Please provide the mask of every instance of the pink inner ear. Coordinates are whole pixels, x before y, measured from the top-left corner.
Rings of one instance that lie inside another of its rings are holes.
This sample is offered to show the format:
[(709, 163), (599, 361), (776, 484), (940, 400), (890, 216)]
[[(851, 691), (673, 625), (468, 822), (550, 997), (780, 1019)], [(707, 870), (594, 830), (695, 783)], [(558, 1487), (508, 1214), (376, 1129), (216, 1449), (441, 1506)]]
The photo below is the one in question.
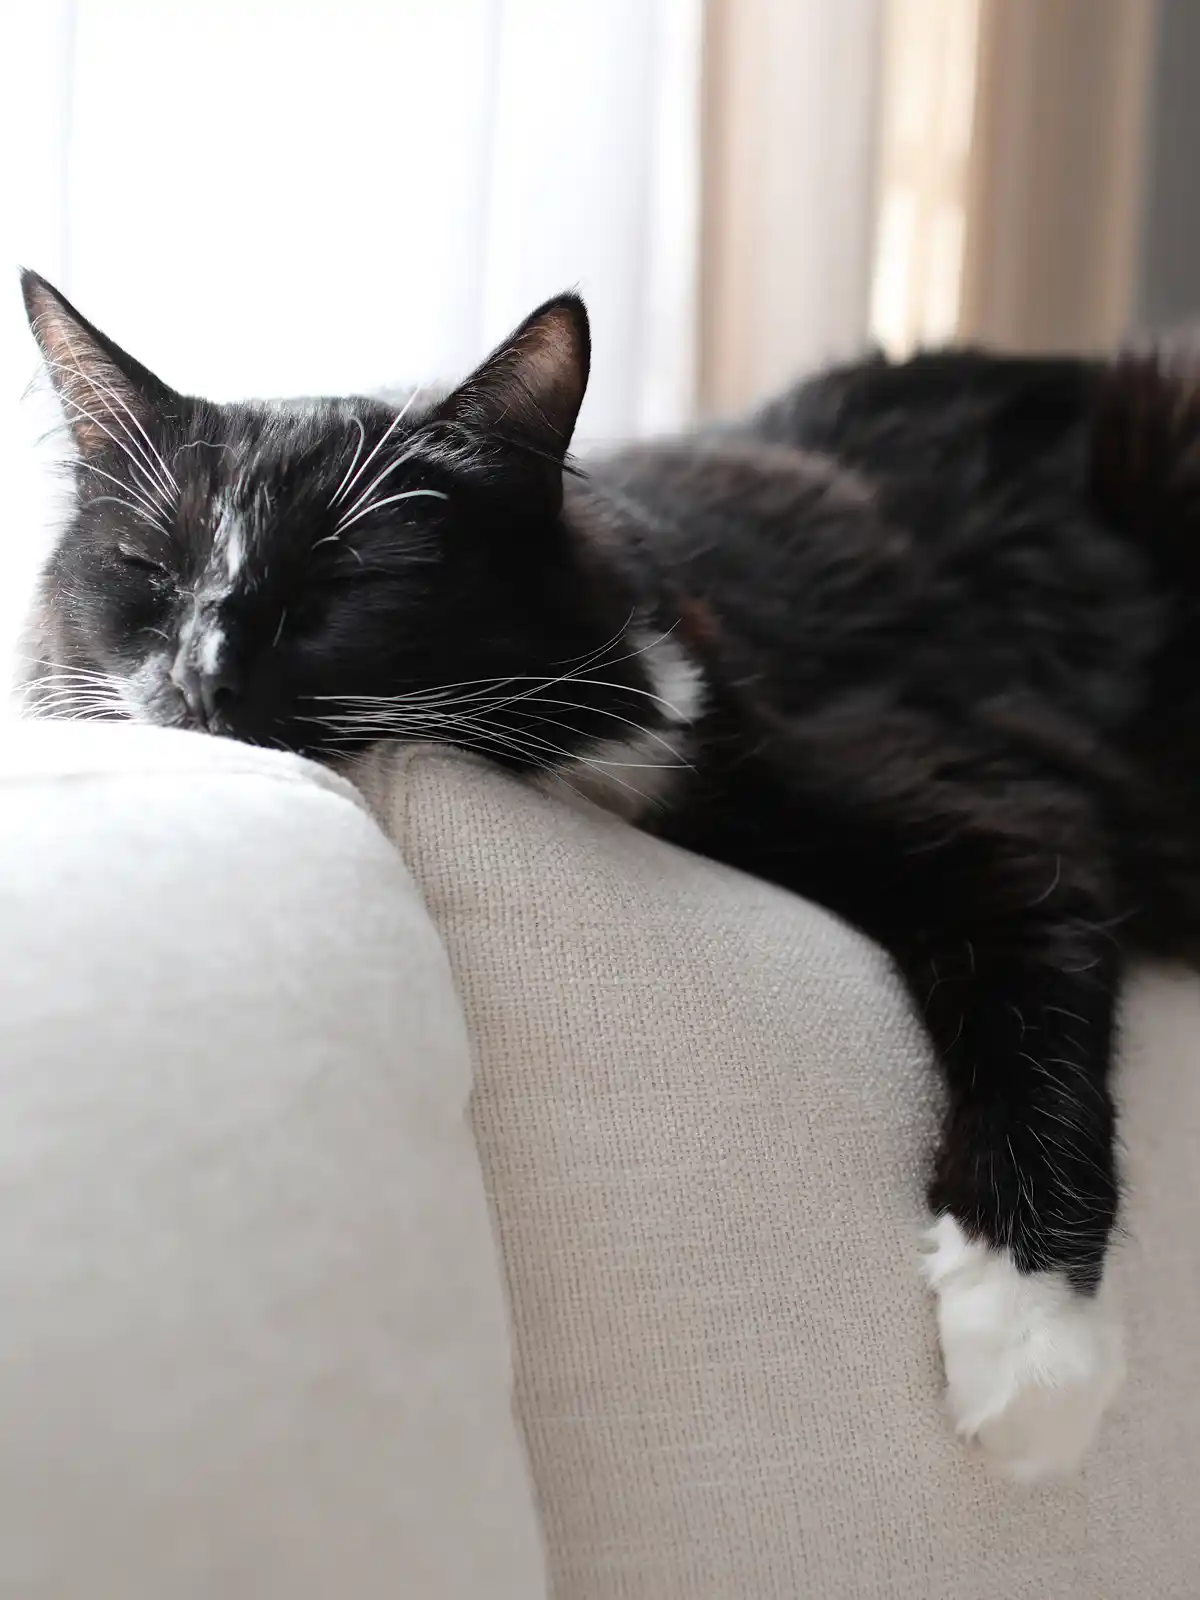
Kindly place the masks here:
[(541, 309), (496, 350), (451, 398), (455, 409), (474, 427), (508, 431), (517, 441), (523, 439), (545, 453), (562, 456), (567, 450), (586, 387), (589, 359), (585, 312), (572, 303), (556, 302)]
[(145, 397), (104, 349), (96, 343), (89, 330), (76, 321), (49, 290), (38, 284), (29, 294), (30, 322), (78, 447), (85, 455), (99, 453), (112, 444), (121, 448), (147, 424), (149, 409)]
[(578, 386), (579, 355), (575, 333), (566, 311), (549, 312), (523, 332), (519, 339), (518, 361), (528, 387), (535, 393), (545, 388), (560, 388), (566, 378)]

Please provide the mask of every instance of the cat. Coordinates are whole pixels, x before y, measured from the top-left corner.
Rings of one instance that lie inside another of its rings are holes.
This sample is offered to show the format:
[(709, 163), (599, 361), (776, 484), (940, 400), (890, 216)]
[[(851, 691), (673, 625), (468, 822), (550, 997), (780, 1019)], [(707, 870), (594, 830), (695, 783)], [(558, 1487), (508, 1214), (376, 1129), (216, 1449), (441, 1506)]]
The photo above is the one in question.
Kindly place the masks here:
[(248, 740), (335, 763), (380, 739), (445, 740), (549, 785), (570, 785), (667, 839), (804, 894), (855, 924), (888, 949), (926, 1023), (945, 1079), (948, 1109), (932, 1163), (926, 1273), (935, 1295), (949, 1402), (958, 1429), (1018, 1479), (1070, 1469), (1086, 1449), (1122, 1376), (1121, 1336), (1100, 1288), (1119, 1201), (1111, 1079), (1117, 985), (1131, 951), (1195, 959), (1200, 915), (1200, 366), (1185, 353), (1035, 360), (968, 350), (860, 360), (805, 381), (746, 416), (678, 439), (619, 448), (581, 467), (567, 455), (588, 378), (591, 336), (582, 300), (568, 293), (541, 306), (459, 386), (437, 394), (220, 405), (175, 393), (88, 322), (48, 282), (25, 273), (27, 312), (74, 437), (75, 506), (39, 581), (25, 693), (35, 714), (125, 717)]

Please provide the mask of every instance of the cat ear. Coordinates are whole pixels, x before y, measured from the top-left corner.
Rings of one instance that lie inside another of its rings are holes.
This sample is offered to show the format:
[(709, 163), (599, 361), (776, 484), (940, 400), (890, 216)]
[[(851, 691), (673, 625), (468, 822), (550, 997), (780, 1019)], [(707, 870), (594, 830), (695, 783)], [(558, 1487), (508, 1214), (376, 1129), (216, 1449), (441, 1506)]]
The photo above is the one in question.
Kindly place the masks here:
[(20, 277), (29, 323), (41, 350), (79, 450), (86, 459), (115, 446), (127, 450), (132, 437), (165, 412), (173, 412), (178, 396), (81, 316), (55, 288), (37, 274), (27, 270)]
[(509, 444), (561, 488), (561, 472), (587, 385), (590, 361), (590, 342), (587, 312), (581, 299), (572, 293), (551, 299), (532, 313), (440, 406), (437, 415)]

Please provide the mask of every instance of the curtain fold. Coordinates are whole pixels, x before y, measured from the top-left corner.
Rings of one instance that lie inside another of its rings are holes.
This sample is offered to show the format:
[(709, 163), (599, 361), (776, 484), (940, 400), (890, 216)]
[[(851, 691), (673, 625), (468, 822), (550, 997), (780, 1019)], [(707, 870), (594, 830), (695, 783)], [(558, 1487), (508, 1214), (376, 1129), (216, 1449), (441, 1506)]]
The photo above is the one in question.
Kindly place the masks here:
[(875, 218), (877, 119), (881, 0), (708, 0), (705, 84), (705, 220), (702, 259), (702, 404), (711, 413), (740, 408), (822, 363), (859, 352), (866, 340)]
[(1130, 330), (1141, 244), (1148, 104), (1159, 12), (1157, 0), (887, 0), (884, 34), (880, 184), (881, 223), (874, 272), (871, 331), (894, 355), (951, 339), (1021, 350), (1083, 350), (1110, 347)]

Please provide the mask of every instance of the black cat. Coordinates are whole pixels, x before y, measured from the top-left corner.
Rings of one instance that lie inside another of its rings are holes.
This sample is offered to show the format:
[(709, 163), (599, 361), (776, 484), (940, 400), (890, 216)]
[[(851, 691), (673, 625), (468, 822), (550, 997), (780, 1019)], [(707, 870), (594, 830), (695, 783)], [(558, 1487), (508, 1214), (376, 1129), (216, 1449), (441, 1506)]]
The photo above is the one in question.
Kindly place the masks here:
[(445, 740), (594, 796), (656, 833), (822, 901), (888, 947), (928, 1022), (950, 1093), (932, 1178), (929, 1259), (955, 1420), (1017, 1476), (1068, 1466), (1085, 1446), (1120, 1376), (1120, 1341), (1097, 1292), (1118, 1202), (1110, 1080), (1115, 989), (1126, 953), (1139, 947), (1191, 958), (1200, 940), (1200, 367), (1159, 353), (1115, 362), (1009, 359), (974, 352), (866, 361), (803, 384), (743, 421), (576, 466), (565, 459), (588, 376), (589, 340), (584, 305), (569, 295), (545, 304), (463, 384), (445, 396), (219, 405), (176, 394), (94, 329), (44, 279), (25, 274), (27, 308), (75, 436), (76, 508), (43, 574), (31, 633), (30, 706), (44, 714), (118, 715), (207, 731), (332, 759), (381, 738)]

